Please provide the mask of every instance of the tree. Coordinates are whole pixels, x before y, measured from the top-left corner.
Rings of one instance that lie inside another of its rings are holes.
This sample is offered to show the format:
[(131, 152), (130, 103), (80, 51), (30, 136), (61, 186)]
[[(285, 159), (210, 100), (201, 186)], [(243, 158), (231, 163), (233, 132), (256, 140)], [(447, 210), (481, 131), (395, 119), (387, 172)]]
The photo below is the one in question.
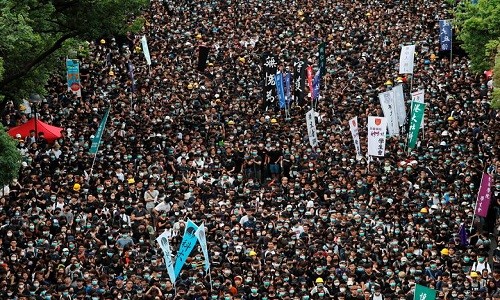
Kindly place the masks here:
[[(467, 53), (471, 61), (472, 70), (476, 72), (481, 73), (494, 67), (494, 65), (496, 70), (500, 69), (500, 59), (495, 57), (498, 56), (500, 48), (500, 0), (478, 0), (475, 4), (470, 1), (463, 1), (456, 7), (454, 23), (457, 27), (458, 31), (458, 38), (463, 42), (462, 47)], [(494, 93), (492, 105), (498, 108), (500, 107), (500, 93), (497, 89)], [(500, 84), (499, 79), (495, 80), (497, 86)], [(497, 79), (499, 75), (498, 71), (494, 73)]]
[(4, 128), (0, 124), (0, 188), (12, 182), (12, 180), (18, 177), (21, 163), (21, 155), (17, 148), (16, 141), (5, 132)]
[(0, 59), (0, 97), (17, 100), (32, 93), (44, 94), (44, 88), (49, 78), (56, 70), (64, 68), (64, 64), (60, 58), (67, 55), (61, 50), (70, 45), (74, 45), (79, 42), (94, 40), (102, 37), (120, 34), (137, 25), (134, 20), (150, 0), (2, 0), (0, 4)]

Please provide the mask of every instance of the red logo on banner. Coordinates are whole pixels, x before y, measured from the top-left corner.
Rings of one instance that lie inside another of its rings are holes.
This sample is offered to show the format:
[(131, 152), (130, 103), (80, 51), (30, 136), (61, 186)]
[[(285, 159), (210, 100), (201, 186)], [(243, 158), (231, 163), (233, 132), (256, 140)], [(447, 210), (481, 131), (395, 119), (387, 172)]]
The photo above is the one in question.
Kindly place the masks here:
[(382, 121), (382, 119), (378, 118), (375, 119), (375, 124), (378, 125), (380, 125)]
[(73, 92), (75, 92), (79, 90), (80, 89), (80, 85), (77, 83), (72, 83), (70, 87)]
[(352, 120), (352, 126), (355, 127), (356, 127), (356, 120)]

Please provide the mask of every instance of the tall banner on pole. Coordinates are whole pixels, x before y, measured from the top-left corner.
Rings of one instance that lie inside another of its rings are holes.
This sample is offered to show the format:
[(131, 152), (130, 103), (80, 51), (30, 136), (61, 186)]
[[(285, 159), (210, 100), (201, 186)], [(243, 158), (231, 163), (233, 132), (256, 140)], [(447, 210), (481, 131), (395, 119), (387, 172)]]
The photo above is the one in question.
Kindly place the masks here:
[(315, 113), (313, 109), (310, 109), (306, 114), (306, 121), (308, 134), (309, 142), (312, 148), (317, 147), (318, 143), (316, 127), (315, 122)]
[(416, 284), (415, 288), (414, 297), (413, 299), (416, 300), (435, 300), (436, 298), (436, 290), (417, 284)]
[(106, 111), (104, 116), (93, 139), (92, 138), (92, 143), (89, 152), (91, 154), (96, 154), (98, 150), (99, 146), (106, 124), (108, 117), (110, 109), (109, 107)]
[[(425, 102), (425, 98), (424, 100), (425, 95), (425, 91), (422, 89), (421, 89), (414, 92), (411, 95), (412, 99), (412, 103), (420, 103), (424, 104)], [(420, 128), (421, 129), (425, 128), (424, 127), (424, 121), (423, 119)]]
[(66, 60), (67, 74), (67, 90), (72, 92), (72, 93), (78, 95), (76, 96), (81, 97), (81, 87), (79, 69), (79, 60), (68, 59)]
[(349, 120), (350, 129), (355, 147), (357, 157), (362, 157), (361, 149), (360, 145), (359, 130), (358, 125), (357, 116)]
[(415, 45), (411, 45), (407, 46), (403, 46), (401, 50), (400, 57), (399, 70), (399, 74), (413, 74), (414, 65), (414, 61)]
[(447, 20), (441, 20), (439, 21), (440, 35), (440, 47), (441, 51), (451, 51), (452, 47), (452, 30), (451, 23)]
[(380, 102), (383, 112), (385, 118), (387, 118), (389, 136), (395, 136), (399, 135), (399, 129), (398, 120), (394, 98), (394, 94), (392, 90), (390, 90), (379, 94), (379, 98)]
[(482, 217), (486, 217), (487, 215), (491, 200), (491, 192), (492, 178), (489, 174), (485, 173), (483, 173), (481, 183), (478, 194), (477, 199), (475, 210), (475, 215)]
[(312, 66), (308, 66), (306, 70), (307, 74), (307, 78), (309, 90), (311, 98), (311, 104), (314, 99), (313, 98), (313, 71)]
[(146, 60), (147, 61), (147, 65), (150, 66), (151, 64), (151, 59), (149, 49), (147, 42), (146, 36), (144, 35), (141, 39), (141, 43), (143, 52)]
[(276, 90), (276, 86), (275, 75), (277, 71), (278, 63), (276, 56), (266, 53), (263, 56), (263, 67), (264, 87), (263, 85), (264, 96), (266, 101), (266, 105), (271, 105), (275, 100), (277, 96)]
[(198, 229), (195, 233), (196, 236), (200, 245), (204, 256), (205, 264), (204, 268), (207, 272), (210, 268), (210, 264), (208, 251), (207, 247), (206, 236), (204, 222)]
[(396, 106), (396, 110), (397, 118), (399, 126), (403, 126), (405, 124), (406, 118), (406, 112), (405, 101), (404, 96), (403, 87), (401, 84), (396, 86), (392, 89), (394, 102)]
[(416, 143), (418, 138), (418, 134), (424, 115), (425, 108), (425, 104), (413, 102), (412, 104), (410, 124), (408, 136), (408, 148), (411, 149), (415, 148)]
[(312, 99), (317, 101), (320, 95), (320, 80), (321, 82), (320, 70), (318, 70), (315, 75), (313, 80), (312, 87), (313, 85), (312, 94)]
[(156, 240), (160, 246), (163, 252), (165, 264), (166, 264), (166, 268), (171, 282), (175, 286), (176, 279), (172, 257), (172, 254), (168, 239), (170, 234), (166, 231), (165, 231), (159, 236), (158, 236)]
[(292, 101), (291, 86), (291, 75), (290, 73), (286, 73), (286, 74), (284, 77), (284, 84), (286, 103), (288, 104)]
[(326, 44), (327, 43), (323, 42), (319, 45), (318, 49), (319, 63), (320, 77), (324, 76), (326, 73)]
[(279, 107), (280, 109), (284, 109), (286, 105), (285, 92), (284, 93), (283, 80), (283, 74), (281, 73), (279, 73), (275, 75), (276, 90), (279, 102)]
[(385, 154), (386, 135), (387, 129), (387, 119), (384, 117), (380, 117), (368, 116), (368, 156), (384, 156)]
[(195, 246), (197, 242), (197, 238), (195, 234), (199, 227), (189, 219), (186, 224), (184, 235), (180, 245), (176, 256), (175, 267), (175, 279), (179, 276), (181, 270), (190, 254)]
[(293, 65), (294, 63), (293, 83), (294, 81), (294, 97), (296, 102), (301, 106), (303, 102), (305, 97), (304, 91), (305, 91), (306, 65), (306, 64), (303, 60), (295, 59)]

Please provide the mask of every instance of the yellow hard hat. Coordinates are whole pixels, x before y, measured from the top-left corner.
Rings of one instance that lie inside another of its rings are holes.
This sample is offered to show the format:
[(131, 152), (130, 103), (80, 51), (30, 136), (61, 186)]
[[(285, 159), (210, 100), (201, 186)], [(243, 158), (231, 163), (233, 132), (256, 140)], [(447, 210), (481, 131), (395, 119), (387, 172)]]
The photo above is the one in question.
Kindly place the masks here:
[(449, 250), (447, 248), (443, 248), (441, 251), (441, 254), (444, 255), (449, 255)]
[(270, 122), (273, 123), (277, 123), (277, 121), (274, 117), (273, 120), (272, 118)]
[(105, 39), (101, 39), (100, 42), (101, 44), (105, 44), (106, 43)]
[(73, 187), (74, 192), (75, 191), (79, 191), (81, 186), (80, 185), (79, 183), (75, 183)]
[(255, 256), (258, 254), (254, 251), (250, 251), (249, 254), (249, 256)]
[(202, 37), (202, 35), (201, 34), (197, 34), (195, 37), (197, 38), (195, 39), (201, 39)]
[(231, 120), (232, 121), (228, 121), (228, 125), (235, 125), (235, 122)]
[(475, 277), (479, 277), (478, 273), (476, 272), (471, 272), (470, 275), (470, 277), (475, 278)]
[(241, 63), (245, 63), (245, 61), (246, 61), (244, 57), (240, 57), (239, 60)]
[(298, 16), (300, 17), (304, 15), (304, 12), (301, 10), (298, 11)]
[(388, 80), (383, 84), (388, 85), (393, 85), (392, 81), (390, 80)]
[(315, 282), (318, 283), (324, 283), (324, 280), (320, 277), (318, 277)]
[(451, 116), (446, 119), (449, 121), (454, 121), (455, 120), (453, 116)]
[(187, 87), (189, 90), (193, 89), (193, 84), (189, 83)]
[(129, 178), (128, 180), (127, 178), (127, 183), (130, 184), (134, 184), (135, 182), (134, 178)]
[(427, 207), (426, 209), (425, 207), (421, 209), (420, 212), (421, 213), (428, 213)]
[(112, 76), (114, 76), (115, 75), (113, 71), (109, 71), (109, 75)]

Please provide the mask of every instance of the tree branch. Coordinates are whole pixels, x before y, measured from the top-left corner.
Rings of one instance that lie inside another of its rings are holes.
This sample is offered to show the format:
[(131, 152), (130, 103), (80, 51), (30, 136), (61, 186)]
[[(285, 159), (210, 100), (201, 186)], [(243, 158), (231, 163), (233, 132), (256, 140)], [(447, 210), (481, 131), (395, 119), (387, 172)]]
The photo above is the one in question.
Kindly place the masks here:
[(60, 48), (64, 42), (70, 38), (75, 37), (79, 34), (75, 30), (62, 36), (49, 48), (43, 52), (37, 57), (20, 68), (18, 72), (7, 76), (2, 80), (0, 82), (0, 87), (3, 87), (15, 80), (20, 78), (24, 76), (53, 53)]

